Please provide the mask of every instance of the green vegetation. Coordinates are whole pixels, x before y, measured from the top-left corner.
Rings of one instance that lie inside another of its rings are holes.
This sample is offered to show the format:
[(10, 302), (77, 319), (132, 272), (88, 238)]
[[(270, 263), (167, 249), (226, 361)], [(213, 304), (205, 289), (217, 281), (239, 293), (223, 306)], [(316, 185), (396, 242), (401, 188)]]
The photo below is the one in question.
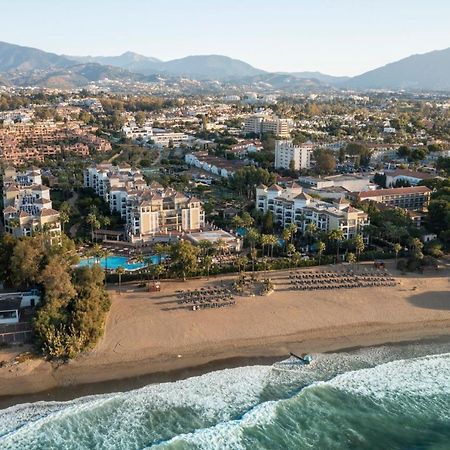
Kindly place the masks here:
[(111, 303), (104, 288), (104, 272), (98, 265), (71, 270), (71, 266), (77, 262), (78, 258), (73, 241), (63, 235), (61, 244), (49, 245), (42, 233), (17, 240), (5, 234), (0, 240), (0, 276), (6, 284), (24, 288), (39, 286), (43, 294), (42, 303), (36, 313), (33, 323), (36, 347), (48, 358), (72, 358), (95, 344), (103, 332), (104, 322)]

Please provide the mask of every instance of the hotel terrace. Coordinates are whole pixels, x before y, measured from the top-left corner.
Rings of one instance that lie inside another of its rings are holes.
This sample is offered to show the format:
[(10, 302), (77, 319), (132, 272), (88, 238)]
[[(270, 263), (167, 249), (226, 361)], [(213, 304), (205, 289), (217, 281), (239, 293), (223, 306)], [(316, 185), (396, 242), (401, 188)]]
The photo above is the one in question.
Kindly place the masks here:
[(114, 166), (110, 164), (101, 164), (86, 169), (84, 176), (84, 185), (91, 188), (109, 204), (111, 212), (118, 212), (126, 223), (126, 235), (128, 240), (133, 243), (141, 243), (151, 241), (157, 236), (177, 235), (201, 230), (205, 224), (205, 217), (201, 203), (198, 199), (189, 197), (170, 188), (164, 188), (156, 182), (149, 185), (145, 182), (140, 171), (125, 164)]
[(42, 181), (40, 169), (34, 168), (24, 172), (17, 172), (12, 168), (8, 168), (4, 170), (3, 185), (3, 202), (4, 208), (3, 213), (5, 228), (5, 232), (17, 237), (31, 236), (34, 232), (43, 231), (49, 238), (52, 243), (59, 241), (61, 230), (59, 212), (52, 208), (52, 202), (50, 198), (50, 189), (42, 185)]
[(342, 230), (345, 239), (350, 239), (363, 232), (365, 226), (369, 224), (369, 219), (367, 214), (362, 211), (352, 207), (348, 200), (341, 199), (334, 203), (330, 203), (316, 200), (304, 193), (301, 186), (294, 182), (285, 188), (283, 188), (275, 184), (269, 187), (261, 185), (256, 189), (256, 203), (257, 209), (264, 213), (271, 211), (273, 214), (274, 222), (280, 226), (285, 227), (294, 222), (301, 231), (305, 231), (308, 224), (314, 223), (319, 231), (326, 232), (334, 230)]

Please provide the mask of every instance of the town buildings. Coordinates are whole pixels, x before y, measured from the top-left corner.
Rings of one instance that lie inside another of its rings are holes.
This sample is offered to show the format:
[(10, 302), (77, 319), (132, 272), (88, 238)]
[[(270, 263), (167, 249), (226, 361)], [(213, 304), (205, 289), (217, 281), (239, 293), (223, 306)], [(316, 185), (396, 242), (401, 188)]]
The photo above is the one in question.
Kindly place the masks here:
[(42, 185), (42, 179), (40, 169), (32, 168), (24, 172), (18, 172), (13, 168), (8, 168), (4, 170), (3, 183), (3, 205), (4, 231), (16, 237), (30, 236), (36, 232), (43, 232), (50, 242), (54, 243), (59, 241), (61, 233), (61, 228), (59, 212), (52, 208), (52, 202), (50, 196), (50, 189), (46, 186)]
[(250, 116), (246, 120), (244, 126), (244, 134), (255, 134), (259, 135), (263, 133), (271, 133), (276, 136), (283, 137), (290, 137), (290, 121), (287, 119), (283, 119), (276, 116), (272, 116), (265, 113), (261, 113)]
[(109, 203), (110, 210), (119, 214), (126, 223), (125, 234), (128, 240), (133, 243), (141, 243), (151, 241), (157, 236), (164, 235), (177, 235), (188, 232), (201, 230), (205, 224), (204, 210), (201, 203), (197, 198), (187, 196), (170, 188), (164, 188), (157, 183), (147, 184), (139, 170), (131, 168), (127, 163), (115, 167), (111, 164), (103, 164), (87, 168), (84, 175), (84, 186), (92, 188)]
[(314, 224), (320, 232), (328, 232), (334, 230), (342, 230), (345, 239), (350, 239), (364, 232), (364, 227), (369, 224), (368, 215), (362, 211), (352, 207), (348, 200), (342, 199), (332, 203), (316, 200), (304, 193), (302, 187), (295, 182), (284, 188), (275, 184), (269, 187), (261, 185), (256, 189), (256, 208), (264, 213), (271, 212), (275, 223), (282, 227), (286, 227), (293, 222), (304, 232), (309, 224)]
[(294, 169), (292, 170), (309, 169), (311, 166), (311, 161), (313, 150), (313, 144), (304, 144), (300, 146), (297, 146), (293, 144), (292, 140), (277, 140), (275, 143), (275, 169)]
[(412, 186), (418, 185), (421, 181), (436, 178), (436, 175), (428, 173), (423, 172), (419, 172), (407, 169), (397, 169), (391, 172), (386, 172), (386, 186), (393, 186), (399, 181), (408, 183)]
[(427, 207), (430, 201), (431, 194), (432, 190), (425, 186), (414, 186), (410, 187), (405, 187), (385, 189), (379, 189), (351, 194), (352, 197), (360, 201), (369, 200), (382, 203), (390, 206), (397, 207), (409, 210), (419, 210)]
[(189, 153), (185, 155), (185, 163), (224, 178), (230, 178), (239, 169), (245, 166), (247, 163), (241, 160), (229, 160), (213, 155), (209, 155), (207, 151), (201, 151), (197, 152)]
[(73, 153), (82, 156), (88, 155), (90, 151), (102, 152), (111, 150), (111, 144), (106, 140), (95, 135), (96, 127), (89, 127), (75, 121), (66, 123), (62, 122), (45, 121), (34, 123), (29, 122), (21, 123), (16, 123), (0, 128), (0, 158), (9, 163), (14, 164), (22, 164), (27, 161), (32, 160), (43, 161), (45, 157)]

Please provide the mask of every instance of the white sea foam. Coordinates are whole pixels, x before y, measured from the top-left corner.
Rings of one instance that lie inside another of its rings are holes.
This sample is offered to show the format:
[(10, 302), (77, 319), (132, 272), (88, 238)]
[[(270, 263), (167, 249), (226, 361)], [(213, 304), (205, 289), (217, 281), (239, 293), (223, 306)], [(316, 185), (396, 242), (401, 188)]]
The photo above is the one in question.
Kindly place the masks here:
[[(203, 420), (217, 422), (228, 420), (239, 411), (246, 411), (258, 402), (259, 397), (267, 382), (267, 378), (271, 370), (269, 366), (251, 366), (212, 372), (201, 376), (175, 382), (148, 386), (131, 392), (93, 396), (69, 402), (31, 404), (10, 408), (0, 413), (1, 428), (0, 447), (5, 449), (14, 448), (32, 448), (39, 439), (51, 437), (53, 441), (62, 444), (67, 436), (60, 436), (62, 423), (66, 431), (72, 427), (74, 434), (93, 432), (90, 428), (93, 422), (97, 426), (103, 421), (104, 426), (108, 428), (108, 436), (100, 435), (104, 430), (100, 429), (98, 439), (103, 444), (102, 448), (121, 448), (119, 443), (124, 439), (129, 439), (131, 430), (135, 433), (140, 433), (147, 424), (143, 419), (150, 410), (160, 413), (169, 412), (176, 408), (189, 408), (195, 410)], [(53, 431), (55, 436), (49, 436)]]
[(349, 372), (339, 375), (327, 383), (341, 390), (350, 391), (354, 393), (380, 398), (402, 394), (427, 397), (440, 394), (450, 394), (450, 353), (436, 355), (432, 355), (424, 357), (393, 361), (372, 368)]
[(163, 449), (167, 447), (172, 447), (177, 448), (177, 444), (184, 443), (195, 445), (195, 448), (201, 450), (245, 450), (242, 440), (244, 431), (249, 428), (266, 425), (274, 421), (276, 417), (279, 401), (270, 401), (258, 405), (250, 411), (245, 414), (241, 419), (220, 423), (210, 428), (196, 430), (192, 433), (182, 434), (173, 438), (168, 441), (152, 447), (154, 449)]

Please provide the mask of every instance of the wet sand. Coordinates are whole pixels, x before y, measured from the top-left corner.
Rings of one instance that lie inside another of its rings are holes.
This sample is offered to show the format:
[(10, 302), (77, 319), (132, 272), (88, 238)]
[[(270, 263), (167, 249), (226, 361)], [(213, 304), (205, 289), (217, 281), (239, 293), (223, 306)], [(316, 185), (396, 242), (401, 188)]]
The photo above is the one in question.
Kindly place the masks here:
[[(236, 297), (236, 306), (215, 310), (190, 311), (179, 306), (174, 295), (176, 290), (216, 285), (230, 280), (232, 276), (181, 282), (163, 283), (161, 293), (149, 293), (127, 286), (121, 296), (111, 290), (112, 307), (108, 317), (104, 336), (95, 349), (66, 364), (58, 366), (39, 359), (32, 359), (12, 367), (0, 368), (0, 407), (20, 402), (53, 399), (65, 399), (96, 393), (126, 390), (153, 382), (173, 380), (227, 367), (265, 363), (284, 358), (292, 351), (297, 353), (334, 351), (345, 348), (377, 345), (450, 335), (450, 272), (447, 268), (441, 271), (418, 276), (394, 274), (399, 284), (394, 287), (378, 287), (343, 290), (303, 291), (292, 291), (277, 287), (274, 293), (265, 297)], [(0, 355), (0, 360), (6, 356), (4, 350)]]

